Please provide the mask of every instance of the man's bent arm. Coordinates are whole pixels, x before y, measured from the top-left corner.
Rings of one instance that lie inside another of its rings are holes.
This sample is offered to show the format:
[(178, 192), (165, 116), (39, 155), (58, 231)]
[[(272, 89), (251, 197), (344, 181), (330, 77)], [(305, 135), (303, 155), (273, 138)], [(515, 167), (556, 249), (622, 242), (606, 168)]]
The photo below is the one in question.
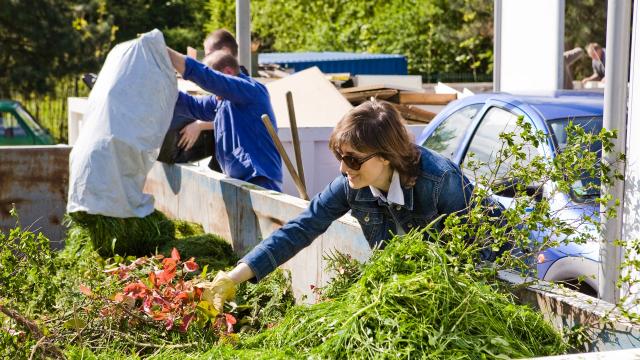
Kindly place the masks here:
[(168, 47), (167, 48), (167, 52), (168, 50), (169, 57), (173, 66), (180, 75), (183, 75), (185, 70), (185, 55), (182, 54)]

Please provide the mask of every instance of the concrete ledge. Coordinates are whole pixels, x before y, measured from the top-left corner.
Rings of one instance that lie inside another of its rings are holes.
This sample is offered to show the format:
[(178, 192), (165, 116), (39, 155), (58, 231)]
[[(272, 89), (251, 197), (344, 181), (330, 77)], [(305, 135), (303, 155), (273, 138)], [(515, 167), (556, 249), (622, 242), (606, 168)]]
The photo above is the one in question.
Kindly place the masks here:
[[(584, 351), (599, 351), (635, 348), (640, 347), (640, 326), (624, 320), (620, 313), (613, 304), (557, 285), (545, 282), (539, 282), (535, 283), (535, 279), (521, 277), (517, 272), (501, 271), (499, 277), (515, 286), (514, 294), (522, 303), (530, 305), (540, 311), (547, 320), (559, 330), (570, 329), (578, 325), (585, 325), (588, 337), (593, 340)], [(536, 284), (527, 286), (525, 285), (532, 282)]]

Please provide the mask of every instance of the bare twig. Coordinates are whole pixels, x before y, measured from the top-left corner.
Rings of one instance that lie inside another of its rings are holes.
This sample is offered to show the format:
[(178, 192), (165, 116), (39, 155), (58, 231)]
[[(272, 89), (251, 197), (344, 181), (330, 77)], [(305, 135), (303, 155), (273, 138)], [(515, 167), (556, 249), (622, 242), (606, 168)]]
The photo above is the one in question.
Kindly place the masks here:
[(32, 351), (31, 356), (33, 356), (37, 348), (42, 347), (45, 354), (57, 359), (64, 359), (65, 357), (61, 350), (47, 339), (43, 333), (34, 322), (28, 319), (15, 310), (6, 307), (0, 304), (0, 311), (27, 329), (37, 341), (37, 342)]

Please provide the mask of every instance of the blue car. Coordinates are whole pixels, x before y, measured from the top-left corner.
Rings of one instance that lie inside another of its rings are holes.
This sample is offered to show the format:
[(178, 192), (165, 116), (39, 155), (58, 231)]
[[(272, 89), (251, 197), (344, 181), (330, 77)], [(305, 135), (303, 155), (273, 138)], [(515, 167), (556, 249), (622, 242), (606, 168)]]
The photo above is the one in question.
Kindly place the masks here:
[[(548, 96), (526, 96), (497, 93), (473, 95), (453, 102), (443, 109), (424, 130), (417, 140), (418, 144), (433, 150), (461, 165), (467, 176), (473, 181), (474, 174), (464, 168), (467, 154), (473, 152), (476, 159), (488, 164), (494, 163), (495, 154), (501, 145), (500, 132), (516, 132), (516, 119), (521, 116), (532, 125), (534, 130), (542, 130), (547, 136), (549, 141), (534, 151), (543, 151), (547, 158), (552, 157), (566, 146), (566, 126), (570, 121), (583, 127), (586, 131), (596, 133), (602, 129), (603, 105), (603, 93), (593, 93), (560, 91)], [(571, 281), (581, 278), (592, 289), (584, 288), (580, 290), (594, 295), (598, 285), (599, 245), (595, 240), (582, 244), (567, 242), (559, 246), (542, 250), (537, 257), (538, 276), (542, 279), (550, 281)], [(593, 198), (597, 195), (584, 190), (585, 184), (575, 184), (570, 194), (560, 193), (549, 200), (552, 208), (559, 210), (557, 215), (565, 220), (581, 219), (584, 214), (597, 218), (599, 209)], [(494, 195), (505, 207), (509, 207), (513, 199), (511, 195), (502, 193)], [(579, 231), (597, 235), (596, 229), (591, 225), (584, 224), (579, 227)], [(479, 174), (487, 173), (490, 169), (478, 169)], [(549, 189), (543, 189), (543, 196), (550, 194)], [(586, 179), (582, 181), (598, 181), (595, 179)], [(531, 234), (534, 238), (541, 234)]]

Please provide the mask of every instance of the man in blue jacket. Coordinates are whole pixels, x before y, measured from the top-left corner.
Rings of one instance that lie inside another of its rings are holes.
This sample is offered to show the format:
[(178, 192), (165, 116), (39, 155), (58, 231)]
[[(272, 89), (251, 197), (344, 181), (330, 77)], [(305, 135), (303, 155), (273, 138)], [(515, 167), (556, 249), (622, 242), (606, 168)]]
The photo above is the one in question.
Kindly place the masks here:
[(199, 119), (186, 129), (179, 144), (188, 148), (192, 146), (201, 131), (207, 129), (215, 129), (216, 159), (226, 175), (272, 190), (281, 191), (282, 183), (282, 171), (281, 160), (274, 143), (261, 120), (262, 114), (268, 114), (273, 126), (277, 129), (275, 118), (266, 87), (240, 71), (237, 59), (226, 51), (218, 51), (211, 54), (205, 59), (210, 67), (168, 48), (168, 52), (173, 65), (183, 78), (194, 82), (205, 90), (215, 94), (215, 96), (195, 97), (180, 91), (174, 114)]

